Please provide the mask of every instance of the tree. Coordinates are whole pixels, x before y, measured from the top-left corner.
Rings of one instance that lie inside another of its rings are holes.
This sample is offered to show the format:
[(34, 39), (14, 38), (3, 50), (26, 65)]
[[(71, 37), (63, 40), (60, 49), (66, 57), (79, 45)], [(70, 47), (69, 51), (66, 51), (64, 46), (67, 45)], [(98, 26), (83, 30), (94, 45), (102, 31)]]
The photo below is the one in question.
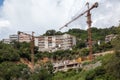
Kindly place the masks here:
[(97, 67), (96, 69), (92, 70), (89, 71), (86, 76), (85, 80), (108, 80), (104, 78), (105, 70), (103, 67)]
[(22, 64), (18, 64), (10, 62), (4, 62), (0, 64), (0, 80), (2, 78), (4, 80), (28, 80), (28, 77), (30, 77), (30, 71), (28, 67), (26, 65)]
[(19, 61), (20, 59), (20, 55), (18, 54), (18, 50), (15, 49), (10, 45), (2, 43), (0, 43), (0, 62), (9, 61)]
[(56, 31), (54, 30), (47, 30), (45, 34), (44, 35), (48, 36), (55, 35)]
[(120, 49), (120, 35), (118, 35), (112, 42), (112, 44), (114, 48), (115, 51), (119, 51)]
[(86, 47), (86, 45), (84, 41), (80, 40), (81, 41), (77, 40), (77, 44), (76, 44), (75, 48), (80, 49)]
[[(115, 79), (113, 80), (119, 80), (120, 76), (120, 51), (119, 53), (115, 53), (112, 57), (111, 59), (110, 57), (110, 59), (105, 66), (106, 72), (108, 73), (105, 73), (109, 76), (111, 76), (111, 78)], [(111, 80), (112, 80), (113, 79), (111, 79)]]
[(85, 56), (89, 55), (89, 49), (87, 48), (82, 48), (80, 51), (80, 56)]
[(22, 42), (24, 43), (20, 43), (20, 47), (18, 48), (19, 50), (20, 57), (24, 58), (28, 58), (26, 59), (31, 60), (31, 56), (30, 43)]
[(30, 80), (52, 80), (53, 74), (53, 67), (51, 63), (45, 63), (47, 64), (42, 64), (41, 67), (36, 68), (33, 74), (32, 73), (29, 79)]

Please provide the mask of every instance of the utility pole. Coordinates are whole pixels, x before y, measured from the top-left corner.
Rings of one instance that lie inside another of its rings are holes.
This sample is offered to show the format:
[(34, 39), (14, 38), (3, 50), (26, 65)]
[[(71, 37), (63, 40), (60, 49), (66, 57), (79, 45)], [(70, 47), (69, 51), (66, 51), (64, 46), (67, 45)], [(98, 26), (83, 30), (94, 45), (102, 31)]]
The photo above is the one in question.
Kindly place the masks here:
[(76, 17), (67, 23), (62, 27), (61, 26), (60, 30), (65, 27), (68, 27), (68, 25), (82, 16), (87, 13), (87, 17), (88, 31), (88, 36), (89, 50), (90, 50), (89, 55), (89, 59), (92, 60), (92, 37), (91, 26), (92, 20), (91, 19), (91, 15), (90, 11), (94, 8), (97, 8), (98, 6), (98, 2), (94, 3), (91, 7), (89, 7), (89, 3), (86, 4), (88, 8), (89, 9), (84, 12), (80, 14)]
[(120, 26), (120, 19), (119, 21), (119, 28)]
[(32, 32), (32, 36), (31, 43), (31, 58), (32, 68), (32, 72), (34, 72), (34, 32)]
[(18, 35), (21, 33), (25, 34), (26, 35), (30, 36), (30, 44), (31, 56), (31, 65), (32, 63), (31, 67), (31, 71), (34, 72), (34, 45), (35, 47), (34, 42), (34, 33), (33, 31), (31, 36), (31, 34), (29, 34), (22, 32), (20, 32), (19, 30)]

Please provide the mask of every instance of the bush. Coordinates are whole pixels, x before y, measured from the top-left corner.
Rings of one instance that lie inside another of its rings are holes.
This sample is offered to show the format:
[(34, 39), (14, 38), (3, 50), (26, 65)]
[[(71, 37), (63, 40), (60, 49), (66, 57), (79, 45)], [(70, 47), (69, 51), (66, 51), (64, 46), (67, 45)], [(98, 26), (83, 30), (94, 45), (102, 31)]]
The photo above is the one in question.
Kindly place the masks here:
[(0, 53), (0, 62), (7, 61), (19, 61), (20, 60), (20, 56), (17, 52), (16, 50), (1, 50)]

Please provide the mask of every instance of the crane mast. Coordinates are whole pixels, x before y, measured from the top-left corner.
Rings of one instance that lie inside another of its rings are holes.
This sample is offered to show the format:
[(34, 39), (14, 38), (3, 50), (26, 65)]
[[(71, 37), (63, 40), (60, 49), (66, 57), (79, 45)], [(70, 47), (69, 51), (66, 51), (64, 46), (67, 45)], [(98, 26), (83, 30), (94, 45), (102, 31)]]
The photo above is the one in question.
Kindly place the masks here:
[[(92, 56), (93, 51), (92, 50), (92, 37), (91, 26), (92, 22), (91, 19), (91, 15), (90, 10), (88, 10), (87, 14), (87, 18), (88, 30), (88, 38), (89, 50), (90, 50), (89, 54), (89, 58), (91, 61), (93, 57)], [(88, 8), (89, 9), (89, 3), (86, 4)]]

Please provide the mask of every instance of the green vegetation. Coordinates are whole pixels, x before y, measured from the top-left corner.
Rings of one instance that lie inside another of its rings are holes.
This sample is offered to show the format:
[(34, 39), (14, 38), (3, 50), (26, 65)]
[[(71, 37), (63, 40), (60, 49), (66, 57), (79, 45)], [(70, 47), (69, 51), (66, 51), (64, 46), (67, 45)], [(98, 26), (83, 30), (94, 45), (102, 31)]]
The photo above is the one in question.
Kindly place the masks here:
[(114, 53), (116, 54), (111, 54), (101, 57), (101, 59), (103, 63), (103, 65), (102, 66), (88, 72), (87, 77), (86, 75), (86, 80), (119, 80), (120, 76), (120, 73), (119, 75), (120, 71), (119, 72), (120, 68), (120, 64), (119, 66), (120, 62), (120, 59), (119, 61), (120, 56), (117, 55), (120, 55), (120, 53)]
[(47, 30), (45, 34), (42, 35), (46, 36), (50, 36), (55, 35), (59, 35), (64, 34), (62, 32), (53, 30)]
[[(92, 32), (92, 39), (95, 40), (100, 40), (104, 41), (106, 35), (113, 34), (118, 34), (119, 33), (118, 29), (119, 27), (112, 26), (111, 28), (107, 28), (101, 29), (100, 27), (100, 29), (93, 27), (91, 28)], [(86, 30), (76, 29), (69, 29), (69, 31), (65, 33), (67, 33), (73, 35), (80, 39), (85, 40), (87, 40), (88, 36), (88, 34)]]
[(16, 64), (12, 62), (4, 62), (0, 64), (0, 80), (18, 80), (20, 78), (26, 80), (29, 76), (30, 72), (29, 74), (29, 69), (26, 65), (22, 64)]
[(20, 55), (19, 55), (17, 50), (12, 47), (11, 45), (2, 43), (1, 41), (0, 43), (0, 63), (6, 61), (19, 61), (20, 57)]

